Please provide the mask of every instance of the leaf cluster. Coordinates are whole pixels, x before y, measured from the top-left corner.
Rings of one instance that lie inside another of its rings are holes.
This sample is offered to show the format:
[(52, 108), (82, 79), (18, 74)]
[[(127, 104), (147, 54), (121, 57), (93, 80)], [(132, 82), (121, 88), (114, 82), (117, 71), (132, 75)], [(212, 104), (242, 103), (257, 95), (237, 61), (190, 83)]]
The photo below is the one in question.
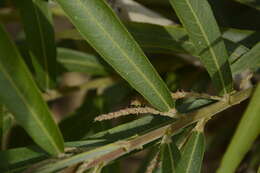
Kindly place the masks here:
[[(0, 172), (48, 173), (53, 172), (89, 173), (126, 172), (121, 167), (129, 158), (133, 158), (140, 153), (144, 154), (139, 168), (136, 172), (145, 173), (192, 173), (207, 172), (230, 173), (240, 170), (245, 172), (256, 171), (260, 162), (259, 138), (260, 128), (260, 87), (259, 83), (260, 51), (260, 40), (259, 5), (258, 1), (236, 0), (230, 2), (205, 0), (135, 0), (116, 1), (94, 0), (2, 0), (0, 4)], [(219, 164), (214, 169), (206, 170), (211, 151), (223, 150), (224, 142), (230, 141), (224, 154), (213, 159)], [(73, 84), (73, 79), (64, 84), (67, 75), (79, 78), (80, 84)], [(245, 110), (238, 124), (236, 122), (238, 117), (233, 115), (240, 109)], [(229, 112), (230, 116), (219, 120), (213, 116)], [(19, 29), (12, 35), (12, 23), (19, 25)], [(66, 111), (75, 101), (78, 105), (70, 111)], [(234, 15), (240, 8), (245, 10), (238, 16)], [(250, 98), (248, 106), (239, 103)], [(217, 127), (213, 132), (209, 129)], [(242, 164), (249, 165), (244, 168)]]

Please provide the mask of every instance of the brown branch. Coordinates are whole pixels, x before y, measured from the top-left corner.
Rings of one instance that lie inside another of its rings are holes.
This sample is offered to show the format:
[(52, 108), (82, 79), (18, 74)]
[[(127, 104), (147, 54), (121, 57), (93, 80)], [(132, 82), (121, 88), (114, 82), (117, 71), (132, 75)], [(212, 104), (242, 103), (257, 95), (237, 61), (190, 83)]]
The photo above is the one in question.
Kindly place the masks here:
[[(151, 131), (145, 134), (138, 136), (133, 137), (128, 139), (116, 142), (96, 148), (92, 150), (81, 153), (68, 158), (63, 159), (54, 163), (43, 165), (33, 171), (41, 170), (41, 172), (54, 171), (58, 169), (61, 169), (67, 166), (85, 161), (89, 163), (85, 168), (91, 168), (103, 163), (107, 163), (124, 155), (130, 152), (141, 148), (145, 145), (157, 139), (161, 138), (165, 134), (166, 130), (170, 130), (172, 135), (176, 133), (179, 129), (184, 128), (194, 123), (203, 119), (207, 119), (222, 111), (239, 103), (249, 98), (253, 91), (253, 88), (245, 90), (236, 93), (230, 96), (229, 101), (223, 100), (189, 113), (179, 116), (182, 117), (172, 123)], [(89, 152), (93, 154), (96, 152), (97, 156), (86, 160), (85, 156), (89, 156)], [(104, 155), (101, 151), (105, 151)], [(65, 163), (67, 164), (61, 164), (60, 162)]]
[(145, 173), (152, 173), (156, 167), (157, 168), (159, 165), (160, 159), (159, 155), (160, 157), (159, 153), (160, 154), (159, 150), (151, 161), (148, 167), (147, 168)]
[(174, 93), (172, 93), (172, 98), (174, 99), (178, 99), (190, 97), (199, 98), (209, 99), (218, 100), (222, 100), (223, 98), (218, 96), (214, 96), (204, 93), (188, 92), (182, 91), (178, 91)]

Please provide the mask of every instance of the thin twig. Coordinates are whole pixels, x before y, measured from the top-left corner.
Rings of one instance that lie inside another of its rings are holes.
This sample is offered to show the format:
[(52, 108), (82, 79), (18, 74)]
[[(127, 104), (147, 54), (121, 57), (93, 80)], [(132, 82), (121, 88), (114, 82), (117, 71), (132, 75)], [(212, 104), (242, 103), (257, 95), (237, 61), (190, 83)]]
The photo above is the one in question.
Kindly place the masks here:
[(159, 150), (151, 161), (148, 167), (147, 168), (145, 173), (152, 173), (156, 167), (158, 167), (160, 161), (159, 156), (159, 152), (160, 154)]
[(218, 96), (214, 96), (204, 93), (189, 92), (181, 91), (176, 91), (178, 92), (172, 93), (172, 98), (177, 100), (178, 99), (191, 97), (198, 98), (212, 99), (215, 100), (222, 100), (223, 98)]

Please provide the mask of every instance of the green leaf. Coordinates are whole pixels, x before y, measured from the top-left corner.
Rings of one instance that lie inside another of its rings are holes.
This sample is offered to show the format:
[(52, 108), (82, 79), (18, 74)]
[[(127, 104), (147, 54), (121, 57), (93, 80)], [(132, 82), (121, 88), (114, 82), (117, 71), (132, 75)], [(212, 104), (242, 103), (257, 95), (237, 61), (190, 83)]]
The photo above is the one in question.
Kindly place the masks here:
[(213, 14), (207, 0), (185, 0), (181, 1), (177, 0), (170, 0), (170, 2), (181, 21), (187, 31), (189, 36), (195, 47), (197, 52), (197, 56), (199, 56), (201, 61), (207, 70), (215, 86), (221, 94), (229, 94), (232, 90), (232, 76), (228, 60), (228, 55), (217, 24)]
[(260, 132), (260, 125), (259, 127), (260, 121), (260, 108), (259, 104), (260, 100), (260, 84), (258, 84), (249, 104), (241, 120), (240, 121), (235, 133), (227, 149), (221, 162), (221, 164), (217, 172), (218, 173), (235, 172), (235, 170), (246, 154), (249, 150), (253, 143), (255, 139), (259, 136)]
[(260, 32), (258, 31), (242, 29), (232, 28), (223, 28), (222, 31), (222, 37), (226, 40), (228, 40), (234, 43), (242, 44), (243, 45), (249, 48), (256, 44), (259, 41), (260, 37)]
[[(249, 49), (246, 47), (242, 45), (239, 46), (235, 48), (235, 49), (230, 56), (229, 61), (231, 63), (231, 67), (232, 73), (233, 71), (233, 65), (234, 65), (233, 63), (240, 58), (246, 53), (250, 50), (251, 49)], [(235, 75), (234, 74), (234, 73), (231, 74)]]
[(93, 75), (105, 75), (107, 74), (107, 70), (103, 63), (102, 62), (99, 56), (93, 54), (85, 53), (78, 51), (70, 49), (64, 48), (58, 48), (57, 60), (62, 66), (64, 68), (68, 71), (77, 72), (82, 72), (87, 73)]
[(25, 0), (21, 1), (19, 0), (15, 0), (16, 4), (20, 11), (22, 21), (24, 25), (24, 29), (26, 34), (26, 39), (30, 49), (30, 53), (37, 81), (39, 85), (42, 89), (46, 91), (54, 87), (55, 83), (56, 73), (56, 64), (57, 66), (56, 57), (56, 50), (54, 34), (54, 30), (52, 24), (52, 20), (51, 13), (49, 9), (47, 0)]
[[(51, 157), (47, 154), (47, 153), (38, 147), (36, 146), (30, 146), (26, 147), (22, 147), (0, 151), (0, 171), (3, 172), (7, 172), (11, 171), (13, 172), (16, 170), (25, 169), (33, 164), (33, 163), (41, 161)], [(93, 140), (81, 141), (67, 142), (66, 141), (65, 146), (70, 148), (73, 147), (83, 147), (87, 149), (93, 149), (93, 147), (100, 147), (110, 142), (103, 139), (99, 139), (101, 140)]]
[(205, 144), (203, 132), (193, 131), (187, 142), (183, 147), (181, 150), (181, 158), (177, 166), (176, 171), (176, 172), (181, 173), (199, 173), (201, 172), (201, 168), (204, 152), (205, 148)]
[(180, 158), (180, 152), (175, 144), (171, 142), (167, 142), (169, 143), (165, 143), (161, 144), (160, 151), (161, 159), (162, 163), (161, 167), (162, 171), (162, 173), (172, 173), (176, 172), (175, 170), (177, 165)]
[(135, 120), (125, 124), (120, 125), (111, 129), (100, 132), (88, 137), (87, 135), (85, 138), (82, 139), (107, 139), (111, 141), (115, 141), (128, 137), (133, 136), (140, 133), (144, 133), (153, 129), (157, 127), (159, 127), (168, 122), (173, 120), (167, 117), (145, 116), (145, 117)]
[(236, 61), (233, 63), (231, 67), (233, 75), (242, 72), (247, 69), (254, 69), (258, 67), (260, 67), (260, 42), (259, 42), (249, 51)]
[(46, 103), (44, 102), (38, 89), (34, 82), (30, 73), (22, 59), (19, 54), (15, 46), (8, 36), (4, 29), (2, 25), (0, 25), (0, 79), (1, 83), (0, 88), (0, 102), (4, 104), (7, 108), (14, 116), (17, 121), (27, 132), (33, 139), (36, 143), (44, 149), (51, 154), (56, 155), (63, 151), (63, 140), (59, 130), (56, 125), (48, 108)]
[(129, 31), (140, 45), (145, 52), (153, 53), (174, 52), (185, 53), (192, 52), (196, 51), (193, 45), (190, 41), (186, 31), (185, 31), (183, 27), (177, 26), (164, 26), (152, 24), (142, 23), (128, 22), (124, 24), (126, 25), (126, 26)]
[(173, 102), (168, 89), (158, 74), (148, 60), (138, 45), (127, 31), (120, 21), (106, 3), (102, 0), (97, 1), (95, 0), (90, 0), (86, 1), (80, 0), (73, 1), (67, 0), (56, 0), (60, 5), (68, 16), (72, 23), (74, 24), (81, 34), (112, 67), (125, 79), (130, 83), (130, 85), (143, 95), (153, 106), (162, 111), (167, 111), (172, 108)]
[(59, 125), (65, 141), (70, 141), (79, 140), (90, 131), (91, 128), (95, 117), (100, 114), (100, 112), (97, 103), (99, 101), (99, 97), (94, 93), (90, 92), (91, 93), (88, 93), (81, 106), (71, 115), (61, 121)]
[(0, 160), (1, 162), (0, 167), (0, 171), (3, 172), (10, 170), (20, 169), (21, 168), (25, 165), (31, 165), (31, 164), (41, 160), (44, 159), (46, 159), (48, 155), (36, 147), (27, 147), (25, 148), (21, 148), (11, 149), (4, 151), (0, 152)]
[[(188, 53), (194, 54), (196, 49), (194, 47), (192, 42), (190, 41), (186, 31), (183, 27), (177, 26), (164, 26), (146, 23), (126, 22), (125, 25), (129, 31), (145, 52), (150, 53), (167, 53), (171, 54), (175, 52), (180, 53)], [(247, 46), (251, 46), (251, 41), (246, 41), (247, 37), (255, 33), (254, 31), (246, 30), (241, 30), (230, 28), (224, 30), (222, 36), (228, 44), (227, 43), (228, 53), (232, 53), (237, 46), (238, 45), (234, 43), (239, 43), (241, 42)], [(82, 36), (74, 29), (70, 29), (57, 33), (57, 39), (66, 39), (83, 40)]]

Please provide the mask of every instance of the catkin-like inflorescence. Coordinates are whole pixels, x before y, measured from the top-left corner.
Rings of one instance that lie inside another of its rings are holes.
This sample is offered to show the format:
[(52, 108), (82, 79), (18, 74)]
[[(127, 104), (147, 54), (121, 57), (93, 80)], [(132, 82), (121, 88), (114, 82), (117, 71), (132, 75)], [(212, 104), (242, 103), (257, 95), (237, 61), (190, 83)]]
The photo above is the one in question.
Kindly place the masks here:
[(149, 107), (139, 107), (135, 108), (128, 108), (106, 114), (103, 114), (95, 118), (95, 121), (99, 121), (112, 119), (117, 118), (121, 116), (125, 116), (131, 114), (155, 114), (163, 116), (174, 117), (177, 111), (174, 109), (172, 109), (168, 112), (161, 112), (153, 108)]

